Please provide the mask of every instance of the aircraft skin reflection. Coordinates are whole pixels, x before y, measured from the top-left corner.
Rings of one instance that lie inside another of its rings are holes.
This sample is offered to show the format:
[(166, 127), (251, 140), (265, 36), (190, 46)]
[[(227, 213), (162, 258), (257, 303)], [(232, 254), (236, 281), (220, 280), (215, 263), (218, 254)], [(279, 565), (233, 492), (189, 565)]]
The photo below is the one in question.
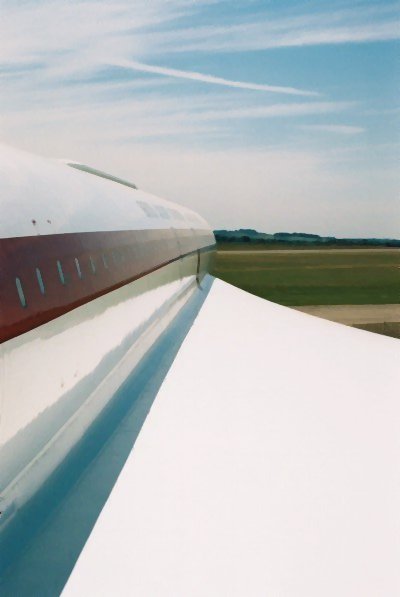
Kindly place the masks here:
[(205, 220), (192, 211), (140, 191), (130, 184), (87, 168), (57, 163), (1, 146), (0, 199), (2, 218), (0, 224), (0, 396), (0, 483), (1, 507), (0, 526), (4, 527), (36, 492), (82, 437), (140, 361), (195, 293), (208, 268), (215, 242), (213, 234)]

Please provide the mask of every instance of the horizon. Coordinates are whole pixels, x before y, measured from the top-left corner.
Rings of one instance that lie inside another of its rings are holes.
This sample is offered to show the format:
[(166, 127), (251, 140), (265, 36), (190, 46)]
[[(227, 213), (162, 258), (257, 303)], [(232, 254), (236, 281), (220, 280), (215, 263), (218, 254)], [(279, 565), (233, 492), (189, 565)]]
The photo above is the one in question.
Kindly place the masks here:
[(398, 3), (389, 1), (359, 0), (351, 3), (335, 0), (326, 7), (315, 0), (290, 2), (284, 6), (277, 0), (242, 2), (207, 0), (140, 0), (133, 5), (127, 0), (112, 4), (98, 0), (81, 0), (77, 2), (39, 0), (18, 4), (4, 0), (0, 68), (1, 79), (2, 142), (49, 157), (72, 159), (132, 181), (141, 188), (198, 211), (214, 228), (309, 229), (312, 234), (350, 238), (397, 238), (400, 227), (399, 190), (400, 120), (398, 58), (400, 32)]
[(400, 242), (400, 238), (392, 237), (349, 237), (325, 236), (310, 232), (305, 232), (297, 230), (294, 231), (282, 230), (275, 232), (268, 232), (262, 231), (252, 228), (241, 228), (233, 229), (217, 228), (212, 230), (214, 233), (221, 232), (254, 232), (258, 234), (264, 234), (272, 236), (280, 234), (296, 235), (300, 235), (313, 237), (326, 238), (330, 238), (338, 240), (370, 240), (391, 241), (395, 241)]

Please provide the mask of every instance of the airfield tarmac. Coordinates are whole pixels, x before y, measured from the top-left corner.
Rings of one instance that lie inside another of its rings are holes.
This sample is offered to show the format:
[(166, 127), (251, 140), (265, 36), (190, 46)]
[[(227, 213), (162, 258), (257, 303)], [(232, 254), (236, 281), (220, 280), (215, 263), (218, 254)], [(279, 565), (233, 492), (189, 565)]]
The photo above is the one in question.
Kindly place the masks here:
[(294, 306), (293, 308), (306, 313), (332, 321), (348, 324), (353, 324), (393, 322), (400, 322), (400, 304), (389, 304), (385, 305), (322, 305), (300, 306)]
[(214, 268), (214, 275), (247, 291), (277, 303), (285, 305), (309, 314), (336, 322), (395, 337), (400, 338), (400, 249), (387, 247), (379, 248), (331, 248), (305, 249), (295, 248), (265, 249), (262, 245), (243, 249), (237, 245), (230, 247), (224, 244), (218, 250)]
[(389, 304), (385, 305), (318, 305), (291, 307), (305, 313), (335, 322), (340, 323), (368, 331), (379, 333), (393, 337), (400, 338), (400, 304)]

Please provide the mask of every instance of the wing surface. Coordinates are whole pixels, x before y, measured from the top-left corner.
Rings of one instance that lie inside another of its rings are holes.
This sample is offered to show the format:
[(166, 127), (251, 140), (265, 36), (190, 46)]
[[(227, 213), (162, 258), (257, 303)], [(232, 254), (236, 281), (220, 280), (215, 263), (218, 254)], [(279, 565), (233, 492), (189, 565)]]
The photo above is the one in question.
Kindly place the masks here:
[(133, 450), (64, 589), (64, 596), (92, 595), (201, 597), (222, 596), (371, 596), (400, 594), (399, 540), (400, 520), (399, 460), (400, 418), (399, 395), (399, 341), (326, 321), (265, 301), (216, 280), (159, 392)]

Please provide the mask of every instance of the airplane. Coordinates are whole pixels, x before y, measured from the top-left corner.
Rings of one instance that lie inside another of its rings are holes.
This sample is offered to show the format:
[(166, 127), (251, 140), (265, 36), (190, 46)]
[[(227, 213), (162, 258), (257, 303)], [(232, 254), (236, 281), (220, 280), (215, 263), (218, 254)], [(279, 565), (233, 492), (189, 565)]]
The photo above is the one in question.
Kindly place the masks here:
[(78, 162), (52, 160), (0, 145), (0, 595), (123, 595), (158, 596), (371, 595), (400, 593), (398, 565), (399, 495), (399, 341), (322, 320), (250, 295), (209, 275), (216, 242), (209, 224), (196, 212), (138, 189), (135, 184)]

